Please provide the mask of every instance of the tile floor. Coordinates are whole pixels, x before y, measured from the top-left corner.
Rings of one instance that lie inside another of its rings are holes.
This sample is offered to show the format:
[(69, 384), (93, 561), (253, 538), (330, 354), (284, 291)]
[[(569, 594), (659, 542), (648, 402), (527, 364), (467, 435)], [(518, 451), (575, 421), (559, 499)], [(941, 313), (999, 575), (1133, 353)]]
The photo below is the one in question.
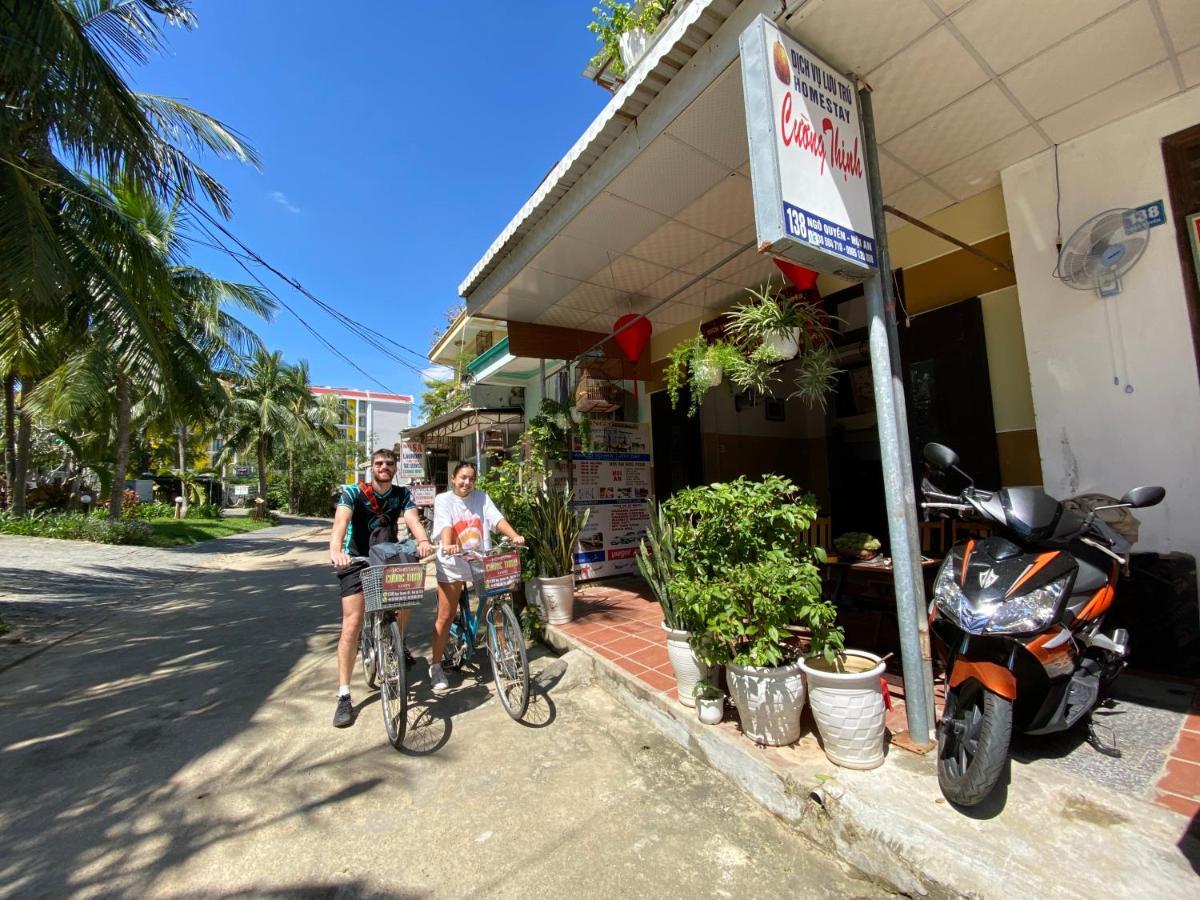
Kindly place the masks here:
[[(658, 603), (644, 595), (645, 587), (639, 578), (628, 577), (582, 587), (576, 596), (574, 618), (570, 623), (555, 627), (613, 663), (659, 694), (671, 700), (678, 700), (672, 669), (668, 660)], [(1156, 784), (1155, 803), (1191, 818), (1190, 829), (1200, 835), (1200, 690), (1199, 686), (1163, 773)], [(891, 703), (886, 720), (890, 738), (896, 746), (908, 749), (903, 680), (899, 672), (899, 659), (892, 657), (886, 677)], [(939, 683), (935, 699), (939, 714), (944, 698), (944, 691)]]

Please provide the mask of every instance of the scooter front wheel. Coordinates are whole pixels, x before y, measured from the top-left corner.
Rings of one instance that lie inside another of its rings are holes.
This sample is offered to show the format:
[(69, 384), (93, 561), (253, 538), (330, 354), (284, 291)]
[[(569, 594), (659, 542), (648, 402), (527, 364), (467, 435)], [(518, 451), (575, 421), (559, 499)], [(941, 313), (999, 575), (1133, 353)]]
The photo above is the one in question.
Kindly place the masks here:
[(986, 689), (977, 681), (970, 679), (948, 691), (943, 715), (938, 730), (938, 781), (943, 794), (951, 802), (962, 807), (972, 807), (984, 800), (996, 786), (1008, 758), (1012, 731), (1012, 701)]

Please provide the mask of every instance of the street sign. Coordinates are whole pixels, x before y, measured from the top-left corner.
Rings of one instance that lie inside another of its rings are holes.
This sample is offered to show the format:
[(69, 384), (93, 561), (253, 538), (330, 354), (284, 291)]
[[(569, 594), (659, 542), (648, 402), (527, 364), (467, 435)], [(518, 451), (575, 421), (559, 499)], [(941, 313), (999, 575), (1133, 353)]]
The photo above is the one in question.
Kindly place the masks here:
[(856, 278), (868, 277), (876, 268), (876, 249), (856, 84), (779, 29), (774, 23), (762, 15), (741, 35), (740, 44), (758, 249), (821, 272)]

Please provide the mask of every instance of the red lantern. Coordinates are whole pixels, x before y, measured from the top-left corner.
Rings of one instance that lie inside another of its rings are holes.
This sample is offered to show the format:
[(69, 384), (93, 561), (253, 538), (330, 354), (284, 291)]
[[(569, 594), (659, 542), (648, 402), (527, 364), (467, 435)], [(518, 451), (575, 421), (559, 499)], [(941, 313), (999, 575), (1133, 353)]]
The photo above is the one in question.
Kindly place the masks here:
[[(626, 314), (617, 319), (614, 324), (615, 339), (625, 356), (632, 362), (636, 363), (649, 342), (652, 332), (652, 323), (647, 319), (635, 314)], [(632, 322), (629, 328), (623, 327)]]
[(785, 260), (773, 258), (775, 264), (798, 291), (803, 292), (814, 288), (818, 277), (818, 272)]
[[(627, 314), (618, 318), (614, 323), (613, 327), (615, 340), (628, 360), (636, 364), (649, 342), (652, 332), (652, 324), (648, 319), (636, 314)], [(638, 384), (635, 372), (634, 385), (635, 401), (638, 396)]]

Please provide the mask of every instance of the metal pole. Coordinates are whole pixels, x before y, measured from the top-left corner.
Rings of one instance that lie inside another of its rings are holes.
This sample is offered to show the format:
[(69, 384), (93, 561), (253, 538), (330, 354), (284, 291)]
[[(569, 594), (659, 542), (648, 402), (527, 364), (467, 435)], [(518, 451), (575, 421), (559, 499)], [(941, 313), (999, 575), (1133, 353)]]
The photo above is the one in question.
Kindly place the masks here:
[[(886, 319), (884, 279), (892, 277), (885, 258), (879, 255), (879, 247), (886, 247), (886, 231), (883, 225), (882, 198), (869, 89), (861, 88), (859, 92), (864, 148), (875, 229), (877, 271), (864, 284), (868, 318), (868, 337), (885, 492), (901, 648), (907, 722), (911, 739), (916, 744), (928, 744), (930, 715), (927, 705), (927, 674), (922, 658), (917, 616), (923, 610), (922, 591), (918, 593), (920, 580), (920, 558), (911, 488), (911, 465), (904, 451), (907, 427), (902, 404), (897, 405), (896, 375)], [(904, 470), (908, 470), (909, 490), (905, 486)]]
[[(935, 726), (935, 705), (932, 660), (921, 557), (920, 537), (915, 505), (917, 500), (913, 468), (913, 457), (909, 439), (905, 393), (897, 324), (897, 299), (886, 232), (885, 209), (881, 202), (874, 202), (872, 208), (876, 237), (876, 257), (883, 282), (885, 300), (884, 317), (889, 339), (893, 391), (899, 434), (903, 488), (908, 501), (906, 505), (906, 520), (911, 554), (918, 561), (914, 568), (913, 591), (927, 716), (926, 727), (931, 732)], [(864, 129), (864, 144), (869, 182), (873, 198), (882, 198), (873, 119), (873, 103), (869, 90), (859, 91)]]

